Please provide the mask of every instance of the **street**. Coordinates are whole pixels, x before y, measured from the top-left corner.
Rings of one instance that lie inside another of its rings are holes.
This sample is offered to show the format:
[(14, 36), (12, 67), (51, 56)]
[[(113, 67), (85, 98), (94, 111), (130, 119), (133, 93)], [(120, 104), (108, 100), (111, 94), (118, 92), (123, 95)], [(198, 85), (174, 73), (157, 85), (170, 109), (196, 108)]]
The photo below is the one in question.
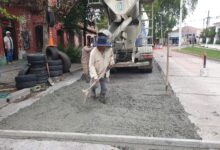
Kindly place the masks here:
[[(73, 132), (88, 133), (105, 134), (128, 135), (163, 137), (181, 138), (200, 139), (196, 132), (195, 126), (191, 123), (177, 97), (172, 94), (166, 96), (164, 80), (162, 76), (155, 64), (153, 74), (145, 74), (130, 70), (131, 71), (123, 71), (123, 70), (113, 74), (109, 88), (108, 100), (106, 105), (92, 99), (88, 99), (85, 105), (82, 104), (83, 96), (80, 90), (89, 86), (83, 81), (79, 81), (69, 86), (63, 88), (42, 98), (30, 106), (23, 109), (17, 113), (5, 119), (0, 122), (0, 129), (30, 130), (45, 131), (56, 131)], [(170, 90), (169, 93), (173, 93)]]

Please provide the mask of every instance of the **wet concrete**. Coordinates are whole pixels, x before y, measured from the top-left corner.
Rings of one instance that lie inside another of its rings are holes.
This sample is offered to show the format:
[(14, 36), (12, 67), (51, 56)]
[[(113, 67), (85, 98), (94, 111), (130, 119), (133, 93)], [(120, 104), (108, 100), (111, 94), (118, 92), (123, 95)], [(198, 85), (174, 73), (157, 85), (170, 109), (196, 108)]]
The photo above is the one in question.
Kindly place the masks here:
[(0, 122), (0, 129), (30, 130), (47, 131), (56, 131), (73, 132), (88, 133), (105, 134), (130, 135), (181, 138), (199, 139), (200, 137), (197, 135), (196, 128), (190, 121), (187, 115), (177, 97), (169, 91), (170, 95), (166, 95), (165, 88), (165, 84), (162, 76), (156, 66), (154, 66), (153, 74), (145, 74), (134, 71), (121, 71), (112, 75), (111, 81), (109, 85), (109, 90), (107, 104), (103, 104), (96, 100), (88, 99), (85, 105), (82, 104), (83, 98), (81, 89), (88, 87), (89, 85), (83, 81), (79, 81), (69, 86), (63, 88), (51, 94), (44, 97), (30, 106), (21, 110), (17, 113), (5, 119)]
[[(203, 61), (202, 57), (198, 57), (187, 54), (180, 53), (176, 51), (172, 51), (170, 59), (170, 71), (169, 82), (184, 108), (187, 113), (189, 113), (189, 117), (192, 122), (199, 128), (198, 132), (200, 136), (201, 136), (203, 140), (210, 140), (219, 141), (220, 139), (220, 87), (219, 89), (220, 81), (220, 62), (207, 59), (207, 64), (206, 68), (207, 72), (207, 77), (200, 76), (200, 71), (203, 66)], [(158, 63), (161, 67), (164, 73), (166, 70), (166, 49), (161, 49), (163, 50), (158, 50), (154, 51), (154, 56)]]

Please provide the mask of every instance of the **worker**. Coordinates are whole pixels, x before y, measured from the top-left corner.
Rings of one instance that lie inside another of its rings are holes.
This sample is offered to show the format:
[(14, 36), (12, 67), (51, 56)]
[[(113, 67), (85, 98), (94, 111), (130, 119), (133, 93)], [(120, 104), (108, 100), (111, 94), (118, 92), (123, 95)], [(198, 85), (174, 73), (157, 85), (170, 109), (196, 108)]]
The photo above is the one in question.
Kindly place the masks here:
[(10, 31), (6, 31), (6, 36), (4, 38), (5, 52), (6, 56), (7, 64), (11, 64), (13, 60), (13, 55), (14, 47), (13, 40), (11, 36), (11, 32)]
[(101, 88), (101, 91), (99, 99), (99, 101), (105, 104), (106, 102), (107, 84), (107, 78), (109, 78), (109, 71), (112, 66), (113, 66), (114, 62), (114, 60), (113, 51), (111, 47), (111, 43), (108, 42), (109, 36), (106, 34), (102, 32), (99, 32), (97, 41), (94, 48), (93, 49), (90, 56), (89, 67), (91, 80), (91, 84), (95, 84), (91, 89), (91, 94), (92, 98), (97, 99), (96, 90), (100, 84)]
[(81, 78), (84, 80), (85, 79), (88, 84), (90, 80), (89, 71), (89, 63), (90, 53), (93, 47), (91, 47), (91, 42), (90, 40), (92, 39), (88, 38), (88, 40), (87, 45), (83, 47), (82, 51), (81, 62), (83, 70), (83, 73)]

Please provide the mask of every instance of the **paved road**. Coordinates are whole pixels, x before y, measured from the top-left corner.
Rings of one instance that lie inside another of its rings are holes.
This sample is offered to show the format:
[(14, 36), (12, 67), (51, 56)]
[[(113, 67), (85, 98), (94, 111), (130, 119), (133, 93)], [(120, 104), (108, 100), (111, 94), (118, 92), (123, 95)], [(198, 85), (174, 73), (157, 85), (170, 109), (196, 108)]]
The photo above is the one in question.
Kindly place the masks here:
[[(5, 119), (0, 122), (0, 129), (32, 130), (51, 131), (77, 132), (88, 133), (106, 134), (147, 136), (162, 137), (199, 139), (194, 125), (189, 120), (183, 108), (178, 99), (172, 94), (166, 95), (164, 81), (162, 76), (156, 66), (154, 66), (154, 70), (152, 74), (145, 74), (134, 71), (122, 71), (112, 75), (107, 104), (103, 104), (98, 101), (88, 99), (85, 105), (82, 104), (82, 96), (81, 89), (89, 86), (84, 81), (79, 81), (67, 87), (65, 87), (57, 91), (42, 98), (30, 106), (21, 110), (17, 113)], [(173, 93), (170, 90), (169, 93)]]
[[(203, 65), (203, 61), (202, 58), (197, 57), (172, 51), (172, 54), (170, 58), (170, 83), (173, 89), (183, 106), (186, 112), (190, 114), (189, 118), (199, 129), (199, 133), (202, 138), (206, 140), (215, 140), (220, 141), (220, 62), (216, 61), (209, 60), (207, 61), (208, 77), (200, 77), (200, 71)], [(155, 58), (161, 67), (164, 72), (166, 72), (166, 49), (161, 50), (156, 50), (154, 54)]]

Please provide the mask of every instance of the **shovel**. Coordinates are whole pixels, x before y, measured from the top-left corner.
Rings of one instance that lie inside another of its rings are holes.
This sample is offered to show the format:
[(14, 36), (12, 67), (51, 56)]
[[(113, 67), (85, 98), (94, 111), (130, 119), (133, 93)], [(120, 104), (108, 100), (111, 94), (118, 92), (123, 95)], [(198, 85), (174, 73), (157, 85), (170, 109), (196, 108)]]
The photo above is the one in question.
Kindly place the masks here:
[(48, 82), (52, 87), (54, 84), (54, 83), (51, 78), (50, 75), (49, 66), (47, 61), (46, 66), (49, 78), (48, 77)]
[[(84, 98), (83, 104), (85, 104), (89, 94), (90, 89), (94, 86), (96, 86), (94, 85), (98, 82), (95, 82), (91, 84), (89, 88), (85, 89), (82, 90), (82, 94), (83, 93), (85, 97)], [(98, 81), (103, 77), (101, 76), (110, 70), (111, 69), (105, 69), (107, 70), (100, 74), (100, 75), (98, 79)]]

